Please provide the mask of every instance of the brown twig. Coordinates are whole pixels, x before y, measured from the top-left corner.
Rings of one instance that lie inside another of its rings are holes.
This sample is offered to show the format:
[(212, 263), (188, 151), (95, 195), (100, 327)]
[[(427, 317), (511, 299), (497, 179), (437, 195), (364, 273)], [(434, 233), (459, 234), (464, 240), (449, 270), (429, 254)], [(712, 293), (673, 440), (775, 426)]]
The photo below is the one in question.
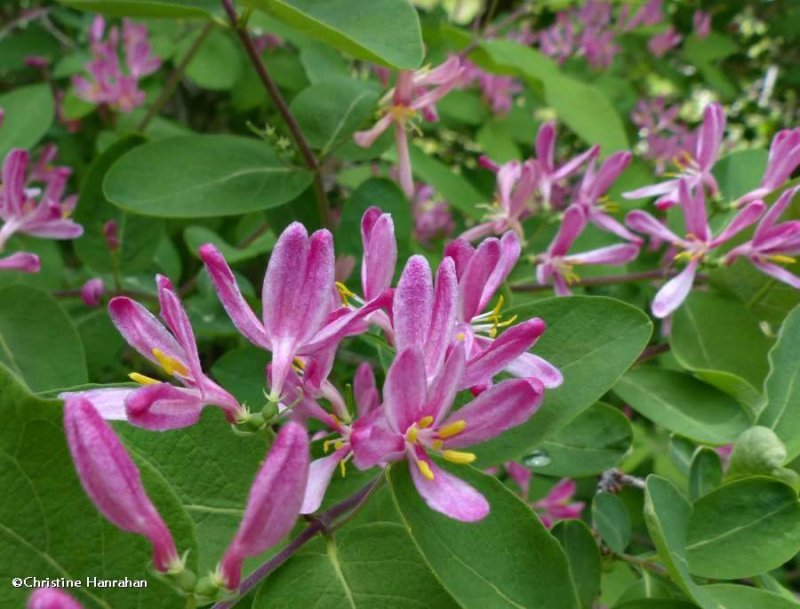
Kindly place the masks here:
[(305, 136), (261, 58), (245, 25), (240, 22), (232, 0), (220, 0), (230, 22), (241, 42), (268, 95), (285, 122), (306, 166), (313, 174), (313, 181), (320, 218), (323, 226), (328, 228), (332, 227), (330, 208), (322, 177), (321, 167)]
[(342, 524), (341, 517), (358, 510), (383, 481), (383, 475), (341, 502), (335, 505), (315, 519), (296, 537), (279, 552), (260, 566), (242, 582), (237, 591), (240, 596), (235, 599), (220, 601), (213, 605), (211, 609), (229, 609), (257, 586), (272, 572), (288, 560), (301, 548), (319, 534), (327, 534)]
[(215, 26), (214, 21), (209, 21), (204, 27), (180, 62), (174, 69), (157, 99), (150, 107), (136, 129), (140, 132), (144, 132), (151, 121), (155, 118), (167, 102), (172, 96), (189, 64), (201, 47)]

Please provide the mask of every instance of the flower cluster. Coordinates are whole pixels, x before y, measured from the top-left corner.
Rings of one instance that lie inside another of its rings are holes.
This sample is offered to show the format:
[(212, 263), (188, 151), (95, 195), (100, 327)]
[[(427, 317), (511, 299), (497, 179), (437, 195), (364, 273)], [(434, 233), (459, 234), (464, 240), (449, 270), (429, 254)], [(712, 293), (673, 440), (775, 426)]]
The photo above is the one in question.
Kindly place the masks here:
[[(108, 303), (112, 321), (128, 343), (176, 384), (134, 373), (129, 376), (141, 387), (106, 388), (63, 394), (68, 442), (81, 482), (100, 512), (119, 528), (142, 535), (152, 543), (155, 568), (175, 577), (187, 570), (168, 528), (145, 493), (138, 471), (106, 420), (116, 420), (158, 431), (194, 425), (206, 405), (220, 408), (229, 422), (245, 432), (257, 432), (280, 422), (280, 432), (252, 486), (241, 525), (213, 574), (203, 584), (217, 590), (237, 588), (244, 559), (264, 551), (286, 535), (299, 514), (317, 511), (335, 470), (351, 462), (361, 470), (406, 460), (418, 492), (431, 508), (461, 521), (479, 521), (491, 508), (480, 492), (448, 471), (441, 463), (469, 464), (477, 457), (461, 449), (483, 442), (527, 421), (541, 404), (546, 389), (562, 384), (561, 372), (547, 361), (529, 352), (546, 328), (539, 318), (521, 322), (502, 318), (502, 296), (490, 304), (520, 256), (520, 241), (514, 232), (485, 240), (476, 248), (463, 239), (449, 243), (435, 275), (424, 257), (410, 257), (396, 286), (392, 286), (398, 258), (392, 217), (372, 207), (363, 214), (361, 228), (363, 247), (360, 296), (335, 279), (334, 249), (330, 233), (324, 229), (309, 235), (301, 224), (291, 224), (278, 239), (267, 266), (262, 297), (263, 317), (259, 319), (245, 300), (223, 256), (209, 243), (199, 251), (221, 302), (238, 331), (254, 345), (272, 353), (266, 372), (267, 402), (260, 412), (252, 412), (204, 373), (190, 321), (168, 278), (157, 277), (161, 322), (141, 304), (121, 295)], [(329, 377), (341, 340), (375, 328), (397, 352), (380, 389), (371, 365), (362, 362), (353, 378), (354, 411)], [(309, 463), (309, 437), (304, 424), (314, 418), (326, 427), (323, 444), (328, 455)], [(456, 394), (469, 388), (473, 399), (457, 409)], [(500, 372), (517, 377), (497, 381)]]
[(685, 124), (677, 120), (681, 107), (677, 104), (668, 106), (664, 96), (639, 101), (631, 113), (631, 120), (639, 129), (643, 137), (644, 150), (642, 156), (654, 162), (657, 174), (662, 174), (670, 163), (674, 162), (678, 165), (695, 148), (696, 134), (689, 129)]
[(93, 57), (85, 66), (90, 78), (83, 75), (73, 76), (73, 86), (77, 96), (91, 103), (105, 105), (122, 112), (130, 112), (145, 102), (145, 94), (139, 87), (140, 80), (158, 70), (161, 64), (160, 59), (152, 54), (146, 26), (127, 19), (123, 20), (121, 40), (127, 70), (123, 70), (120, 58), (120, 30), (116, 27), (112, 27), (104, 38), (106, 26), (104, 18), (97, 15), (89, 31), (89, 36)]
[[(3, 164), (0, 192), (0, 217), (4, 221), (0, 231), (0, 251), (4, 250), (9, 239), (16, 234), (25, 234), (37, 237), (53, 239), (74, 239), (82, 236), (83, 228), (69, 218), (77, 203), (77, 195), (65, 196), (66, 185), (72, 172), (70, 168), (52, 164), (57, 154), (56, 146), (46, 146), (32, 167), (29, 153), (22, 149), (14, 149), (8, 153)], [(40, 271), (40, 261), (37, 255), (27, 252), (17, 252), (0, 259), (0, 269), (34, 273)]]

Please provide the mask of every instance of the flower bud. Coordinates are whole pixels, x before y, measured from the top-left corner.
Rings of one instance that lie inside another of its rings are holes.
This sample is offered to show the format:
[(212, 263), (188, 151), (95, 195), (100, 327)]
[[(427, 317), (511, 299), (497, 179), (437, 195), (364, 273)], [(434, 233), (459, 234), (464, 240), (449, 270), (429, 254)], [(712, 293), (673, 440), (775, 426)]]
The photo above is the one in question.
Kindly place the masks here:
[(30, 596), (27, 603), (27, 609), (82, 609), (81, 605), (67, 594), (56, 588), (41, 588), (34, 591)]

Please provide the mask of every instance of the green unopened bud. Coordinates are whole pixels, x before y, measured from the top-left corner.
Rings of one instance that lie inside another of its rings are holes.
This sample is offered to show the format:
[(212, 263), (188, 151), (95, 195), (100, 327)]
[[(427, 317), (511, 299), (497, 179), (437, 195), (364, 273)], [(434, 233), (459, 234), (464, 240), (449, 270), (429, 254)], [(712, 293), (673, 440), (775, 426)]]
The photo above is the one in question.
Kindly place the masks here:
[(767, 475), (780, 479), (796, 488), (800, 485), (800, 477), (795, 471), (782, 466), (788, 457), (785, 446), (772, 429), (760, 426), (756, 426), (742, 433), (735, 443), (730, 459), (727, 475), (728, 479), (736, 478), (751, 475)]
[(171, 574), (171, 578), (176, 586), (181, 590), (185, 592), (190, 592), (194, 591), (197, 581), (197, 577), (194, 572), (188, 569), (184, 569), (183, 571), (177, 573)]
[(212, 574), (198, 580), (194, 588), (194, 592), (196, 596), (211, 599), (215, 599), (219, 594), (222, 589), (220, 585), (220, 581), (218, 577)]
[(264, 428), (265, 424), (265, 420), (261, 413), (250, 413), (248, 416), (239, 420), (234, 427), (237, 432), (244, 434), (248, 434), (257, 432)]

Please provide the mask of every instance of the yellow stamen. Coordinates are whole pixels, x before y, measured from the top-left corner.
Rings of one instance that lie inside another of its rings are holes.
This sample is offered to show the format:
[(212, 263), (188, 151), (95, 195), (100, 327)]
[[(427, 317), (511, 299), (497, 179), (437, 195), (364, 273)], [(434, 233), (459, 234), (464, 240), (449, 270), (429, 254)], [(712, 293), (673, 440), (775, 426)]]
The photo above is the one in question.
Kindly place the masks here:
[(187, 376), (189, 372), (188, 368), (181, 362), (175, 358), (168, 356), (164, 352), (157, 348), (153, 348), (152, 353), (160, 365), (167, 374), (172, 375), (176, 373), (182, 376)]
[(472, 453), (452, 450), (446, 450), (441, 453), (444, 459), (450, 462), (458, 464), (469, 464), (476, 460), (476, 455)]
[(349, 289), (343, 282), (338, 281), (334, 283), (336, 287), (339, 292), (342, 302), (344, 306), (348, 307), (350, 306), (349, 299), (357, 295)]
[(128, 375), (130, 379), (137, 383), (143, 385), (159, 384), (161, 381), (157, 380), (139, 373), (133, 372)]
[(466, 421), (462, 420), (458, 420), (443, 427), (438, 430), (438, 436), (443, 439), (446, 439), (457, 435), (461, 433), (467, 426)]
[(406, 436), (407, 440), (412, 444), (416, 443), (419, 434), (419, 430), (416, 426), (412, 426), (412, 427), (408, 429)]
[(571, 269), (564, 274), (564, 278), (569, 286), (580, 281), (580, 276), (570, 268)]
[(797, 261), (795, 258), (790, 256), (778, 254), (768, 256), (768, 260), (781, 264), (793, 264)]
[(303, 359), (299, 357), (295, 357), (293, 361), (293, 365), (302, 372), (305, 368), (305, 363)]
[(433, 440), (431, 444), (433, 448), (437, 451), (441, 450), (443, 445), (443, 441), (441, 440)]
[(456, 335), (456, 339), (460, 341), (464, 341), (465, 339), (465, 333), (461, 332), (457, 334)]
[(434, 420), (434, 416), (426, 416), (419, 420), (418, 426), (422, 429), (428, 428), (432, 424)]
[(344, 459), (339, 462), (341, 477), (344, 478), (346, 477), (346, 463)]
[(404, 123), (408, 120), (414, 118), (416, 114), (416, 110), (404, 105), (393, 105), (387, 110), (387, 114), (389, 114), (395, 122)]
[(419, 459), (416, 463), (419, 470), (422, 475), (427, 479), (431, 481), (434, 480), (434, 474), (429, 465), (426, 461)]

